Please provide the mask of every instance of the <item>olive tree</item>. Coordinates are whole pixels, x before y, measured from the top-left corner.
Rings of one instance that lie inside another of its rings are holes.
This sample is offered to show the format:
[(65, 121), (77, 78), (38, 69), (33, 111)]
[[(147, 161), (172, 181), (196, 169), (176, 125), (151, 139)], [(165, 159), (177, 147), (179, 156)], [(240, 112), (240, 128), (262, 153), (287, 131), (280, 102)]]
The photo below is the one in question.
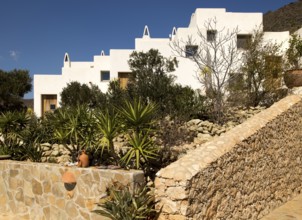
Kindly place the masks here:
[(76, 81), (74, 81), (69, 83), (68, 82), (67, 86), (62, 89), (61, 96), (61, 103), (60, 103), (62, 107), (75, 107), (79, 105), (87, 105), (92, 108), (101, 107), (105, 104), (106, 100), (106, 95), (101, 91), (97, 85), (90, 83), (90, 85), (84, 84), (82, 84)]
[(294, 33), (291, 37), (291, 38), (289, 41), (289, 47), (286, 52), (286, 55), (289, 68), (291, 68), (298, 69), (302, 67), (302, 59), (301, 61), (302, 55), (302, 38), (299, 36), (295, 34)]
[(281, 51), (280, 52), (281, 45), (271, 41), (267, 42), (264, 39), (264, 35), (261, 29), (256, 29), (253, 33), (251, 39), (247, 43), (246, 49), (242, 55), (242, 60), (241, 75), (237, 75), (235, 79), (230, 84), (231, 99), (247, 106), (256, 106), (260, 104), (265, 105), (269, 105), (273, 102), (282, 97), (283, 91), (280, 89), (281, 85), (282, 75), (284, 67), (283, 66), (284, 60)]
[(128, 62), (133, 75), (127, 88), (128, 97), (129, 96), (133, 98), (140, 97), (143, 102), (147, 103), (151, 101), (158, 105), (158, 115), (163, 116), (167, 115), (185, 118), (189, 117), (189, 115), (202, 108), (202, 97), (197, 95), (191, 87), (184, 87), (175, 83), (175, 76), (171, 74), (178, 66), (178, 62), (176, 58), (167, 58), (161, 55), (159, 51), (151, 48), (148, 52), (139, 52), (135, 51), (131, 54)]
[(11, 71), (6, 71), (0, 70), (0, 111), (13, 111), (18, 110), (16, 111), (23, 110), (24, 108), (22, 98), (24, 94), (32, 90), (32, 86), (31, 82), (32, 80), (29, 74), (29, 71), (25, 70), (18, 70), (16, 69)]

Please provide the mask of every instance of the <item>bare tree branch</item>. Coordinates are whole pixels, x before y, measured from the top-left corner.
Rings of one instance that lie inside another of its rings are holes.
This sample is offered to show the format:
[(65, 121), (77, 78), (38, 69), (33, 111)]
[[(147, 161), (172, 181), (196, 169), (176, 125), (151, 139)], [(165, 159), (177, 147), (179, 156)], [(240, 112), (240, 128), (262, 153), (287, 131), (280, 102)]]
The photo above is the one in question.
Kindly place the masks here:
[[(240, 53), (237, 49), (237, 45), (236, 41), (238, 32), (238, 28), (230, 30), (225, 27), (218, 29), (217, 21), (216, 18), (206, 21), (203, 28), (197, 28), (197, 39), (194, 39), (193, 36), (188, 36), (187, 39), (175, 39), (171, 42), (170, 46), (177, 56), (188, 58), (196, 64), (197, 68), (196, 76), (205, 92), (213, 102), (213, 111), (216, 115), (216, 118), (219, 122), (224, 111), (226, 89), (229, 79), (237, 74), (240, 67), (239, 58)], [(191, 54), (188, 54), (188, 46), (191, 46), (192, 50), (195, 46), (196, 51), (191, 51)]]

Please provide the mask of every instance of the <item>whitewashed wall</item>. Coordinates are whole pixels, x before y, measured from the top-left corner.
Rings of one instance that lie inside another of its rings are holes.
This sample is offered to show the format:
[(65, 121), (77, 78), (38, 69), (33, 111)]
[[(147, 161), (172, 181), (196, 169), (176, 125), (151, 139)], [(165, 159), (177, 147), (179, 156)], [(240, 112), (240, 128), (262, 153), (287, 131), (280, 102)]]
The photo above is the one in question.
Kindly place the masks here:
[[(163, 56), (170, 57), (174, 55), (173, 51), (170, 46), (172, 38), (151, 38), (149, 35), (144, 37), (135, 39), (135, 49), (123, 50), (111, 50), (109, 55), (102, 56), (98, 55), (94, 57), (93, 61), (89, 62), (76, 62), (70, 61), (64, 62), (61, 75), (34, 75), (34, 110), (37, 116), (41, 116), (41, 94), (56, 94), (58, 98), (58, 103), (60, 100), (60, 93), (67, 84), (73, 81), (77, 81), (81, 83), (92, 83), (98, 85), (104, 93), (108, 87), (108, 82), (101, 82), (100, 75), (102, 71), (110, 71), (110, 78), (114, 79), (118, 77), (118, 72), (130, 72), (128, 64), (129, 55), (135, 50), (140, 51), (147, 51), (152, 48), (159, 50)], [(251, 33), (262, 24), (262, 13), (234, 13), (228, 12), (224, 9), (197, 9), (192, 15), (188, 27), (178, 28), (175, 36), (172, 36), (173, 40), (181, 40), (185, 41), (190, 35), (198, 41), (197, 32), (198, 29), (205, 33), (204, 23), (210, 19), (216, 18), (218, 30), (223, 28), (232, 30), (238, 27), (239, 33), (244, 34)], [(176, 82), (184, 85), (188, 85), (195, 89), (200, 88), (200, 84), (196, 78), (197, 68), (193, 62), (184, 58), (177, 57), (179, 61), (179, 66), (173, 74), (177, 76)], [(280, 33), (266, 33), (266, 39), (272, 39), (281, 42), (288, 40), (288, 32)], [(285, 42), (284, 47), (288, 47)]]

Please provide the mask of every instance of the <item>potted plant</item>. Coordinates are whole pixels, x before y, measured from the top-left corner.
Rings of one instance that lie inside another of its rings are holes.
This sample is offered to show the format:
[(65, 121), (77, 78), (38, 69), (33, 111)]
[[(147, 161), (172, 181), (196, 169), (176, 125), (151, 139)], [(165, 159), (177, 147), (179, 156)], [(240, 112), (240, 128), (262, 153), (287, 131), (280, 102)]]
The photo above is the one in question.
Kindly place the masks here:
[(288, 70), (285, 72), (284, 77), (284, 81), (287, 87), (289, 88), (298, 87), (302, 86), (302, 38), (294, 33), (289, 41), (289, 47), (286, 52)]

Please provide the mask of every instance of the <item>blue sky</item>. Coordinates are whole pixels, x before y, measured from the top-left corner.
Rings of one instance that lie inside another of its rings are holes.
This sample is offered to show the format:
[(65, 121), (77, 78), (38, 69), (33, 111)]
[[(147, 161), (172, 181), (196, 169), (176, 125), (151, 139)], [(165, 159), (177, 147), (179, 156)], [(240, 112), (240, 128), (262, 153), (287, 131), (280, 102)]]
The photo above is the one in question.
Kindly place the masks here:
[[(28, 69), (31, 75), (36, 74), (60, 74), (63, 63), (64, 53), (68, 51), (71, 61), (92, 61), (94, 55), (100, 54), (103, 49), (107, 55), (110, 49), (134, 49), (134, 39), (142, 36), (144, 27), (148, 25), (152, 37), (168, 37), (174, 27), (186, 27), (189, 23), (191, 14), (198, 8), (225, 8), (231, 12), (265, 12), (275, 10), (295, 0), (26, 0), (25, 0), (0, 0), (0, 69), (8, 71), (14, 69)], [(32, 91), (24, 98), (32, 98)]]

